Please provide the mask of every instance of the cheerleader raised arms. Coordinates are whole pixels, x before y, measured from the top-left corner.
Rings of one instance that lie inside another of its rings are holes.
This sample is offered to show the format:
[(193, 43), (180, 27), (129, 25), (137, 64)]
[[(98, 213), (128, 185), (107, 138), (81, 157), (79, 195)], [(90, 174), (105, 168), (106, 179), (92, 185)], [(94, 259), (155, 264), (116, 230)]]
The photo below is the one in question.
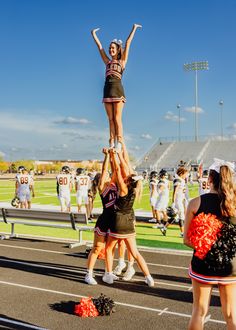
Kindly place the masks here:
[(116, 146), (120, 151), (122, 147), (123, 137), (122, 112), (124, 105), (126, 101), (125, 96), (124, 89), (121, 82), (122, 75), (126, 65), (128, 58), (130, 46), (137, 28), (141, 28), (142, 26), (138, 24), (134, 24), (130, 33), (126, 41), (124, 49), (122, 47), (122, 41), (115, 39), (111, 41), (109, 48), (109, 52), (110, 58), (106, 53), (97, 35), (98, 28), (92, 30), (91, 32), (94, 40), (97, 46), (102, 59), (106, 66), (106, 78), (103, 93), (103, 102), (105, 107), (109, 122), (110, 135), (109, 142), (111, 148)]

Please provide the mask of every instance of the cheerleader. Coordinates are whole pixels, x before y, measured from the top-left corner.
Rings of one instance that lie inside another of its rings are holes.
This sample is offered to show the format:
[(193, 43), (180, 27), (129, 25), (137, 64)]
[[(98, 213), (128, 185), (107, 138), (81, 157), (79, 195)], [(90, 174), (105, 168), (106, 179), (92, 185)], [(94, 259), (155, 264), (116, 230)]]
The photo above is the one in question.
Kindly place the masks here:
[(107, 55), (96, 33), (100, 28), (93, 29), (91, 33), (95, 42), (97, 46), (102, 59), (106, 66), (106, 79), (104, 87), (103, 97), (103, 101), (109, 121), (110, 133), (110, 140), (109, 138), (110, 147), (115, 147), (115, 143), (120, 151), (122, 147), (123, 136), (122, 115), (123, 106), (126, 101), (123, 87), (121, 81), (123, 72), (124, 72), (128, 58), (130, 46), (137, 28), (141, 28), (142, 25), (134, 24), (132, 30), (127, 38), (126, 43), (124, 49), (122, 49), (122, 41), (115, 39), (111, 42), (109, 47), (109, 51), (110, 59)]
[[(96, 285), (97, 283), (93, 276), (93, 272), (94, 266), (99, 254), (104, 247), (106, 240), (107, 233), (109, 228), (109, 222), (110, 222), (114, 212), (114, 206), (117, 196), (117, 188), (115, 183), (114, 176), (111, 179), (108, 171), (109, 163), (109, 154), (108, 149), (104, 148), (103, 151), (104, 155), (105, 155), (103, 163), (102, 172), (99, 180), (98, 187), (99, 193), (102, 201), (103, 207), (103, 212), (99, 217), (96, 223), (94, 233), (94, 238), (93, 247), (89, 255), (88, 259), (87, 268), (87, 272), (85, 278), (85, 282), (90, 285)], [(118, 279), (114, 274), (112, 279)]]
[[(208, 312), (211, 294), (214, 284), (218, 285), (222, 309), (223, 314), (227, 324), (227, 329), (236, 330), (236, 260), (235, 256), (236, 248), (235, 244), (236, 220), (236, 190), (233, 176), (234, 164), (216, 159), (210, 168), (208, 181), (210, 192), (199, 196), (191, 200), (188, 207), (185, 220), (184, 243), (188, 246), (195, 249), (189, 270), (189, 276), (191, 277), (193, 289), (193, 304), (192, 315), (188, 329), (190, 330), (199, 329), (203, 329), (205, 318)], [(191, 230), (191, 226), (200, 214), (212, 215), (211, 226), (208, 218), (207, 223), (209, 236), (204, 229), (204, 236), (199, 233), (200, 223), (196, 229), (199, 236), (190, 235)], [(221, 232), (210, 246), (208, 241), (213, 238), (210, 231), (216, 224), (222, 226), (227, 226), (228, 229)], [(200, 250), (196, 250), (196, 246), (194, 242), (198, 242), (203, 236), (207, 238), (207, 244), (201, 243), (201, 250), (207, 246), (206, 255), (200, 256)], [(222, 239), (227, 236), (229, 240)], [(233, 235), (229, 234), (233, 231)]]
[(188, 176), (188, 171), (185, 167), (181, 166), (177, 170), (175, 177), (173, 181), (173, 196), (172, 200), (174, 209), (175, 207), (178, 211), (179, 224), (180, 232), (180, 236), (183, 237), (183, 227), (185, 216), (186, 197), (185, 193), (186, 189), (186, 184), (185, 180)]
[(133, 174), (130, 175), (124, 179), (121, 172), (121, 168), (116, 157), (116, 150), (111, 148), (111, 156), (113, 161), (115, 174), (116, 174), (119, 191), (119, 196), (116, 202), (115, 207), (115, 213), (110, 225), (109, 236), (107, 242), (106, 249), (106, 253), (107, 273), (103, 277), (103, 281), (109, 284), (113, 283), (112, 265), (113, 263), (113, 250), (119, 240), (122, 239), (124, 240), (127, 248), (130, 252), (138, 264), (145, 276), (145, 283), (149, 286), (154, 286), (154, 281), (150, 273), (146, 263), (144, 259), (139, 252), (136, 245), (135, 232), (135, 217), (133, 207), (136, 195), (138, 196), (138, 193), (141, 177)]

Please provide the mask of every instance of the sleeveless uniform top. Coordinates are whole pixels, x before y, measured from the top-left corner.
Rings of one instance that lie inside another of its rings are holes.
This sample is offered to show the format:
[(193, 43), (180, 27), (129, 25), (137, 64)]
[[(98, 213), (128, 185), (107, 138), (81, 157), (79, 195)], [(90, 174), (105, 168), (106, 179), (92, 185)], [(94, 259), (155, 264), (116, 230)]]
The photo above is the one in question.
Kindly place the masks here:
[(123, 196), (119, 196), (116, 202), (115, 207), (116, 213), (127, 214), (134, 213), (133, 209), (133, 205), (135, 200), (135, 192), (133, 188), (130, 188), (128, 191), (127, 195)]
[[(233, 277), (232, 270), (232, 266), (230, 263), (225, 265), (225, 267), (220, 270), (213, 270), (209, 268), (204, 261), (193, 255), (191, 262), (191, 267), (189, 271), (190, 277), (194, 279), (203, 283), (218, 284), (226, 284), (232, 282), (236, 283), (235, 273)], [(207, 193), (200, 196), (201, 201), (200, 206), (196, 214), (197, 215), (204, 211), (205, 214), (210, 213), (216, 215), (220, 219), (221, 217), (220, 202), (218, 194), (211, 193)]]
[(103, 92), (103, 102), (106, 103), (122, 102), (126, 102), (126, 100), (123, 86), (121, 80), (124, 69), (124, 68), (121, 61), (119, 60), (115, 60), (111, 59), (106, 65), (106, 78), (104, 87)]
[(103, 211), (98, 218), (95, 227), (94, 231), (100, 236), (106, 236), (108, 231), (110, 227), (110, 223), (114, 216), (114, 207), (117, 197), (117, 188), (115, 184), (111, 182), (106, 188), (100, 195), (103, 207)]
[(122, 76), (124, 69), (122, 65), (121, 61), (117, 60), (110, 60), (106, 65), (106, 78), (113, 77), (120, 79), (122, 78)]
[(107, 187), (100, 195), (103, 207), (103, 212), (112, 212), (114, 211), (114, 207), (117, 197), (117, 188), (115, 184), (113, 183), (107, 186)]

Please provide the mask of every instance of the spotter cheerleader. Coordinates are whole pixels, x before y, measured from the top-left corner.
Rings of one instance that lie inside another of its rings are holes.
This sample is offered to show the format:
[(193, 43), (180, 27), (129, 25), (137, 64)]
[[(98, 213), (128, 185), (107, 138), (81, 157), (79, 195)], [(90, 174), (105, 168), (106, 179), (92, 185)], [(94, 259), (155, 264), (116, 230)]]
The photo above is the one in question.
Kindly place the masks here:
[(122, 115), (123, 106), (126, 101), (124, 91), (121, 80), (122, 79), (122, 75), (125, 69), (128, 58), (129, 50), (132, 41), (137, 28), (141, 28), (142, 25), (134, 24), (132, 30), (129, 35), (126, 41), (125, 47), (126, 48), (122, 49), (122, 41), (115, 39), (111, 42), (109, 47), (109, 51), (110, 59), (107, 55), (96, 33), (99, 29), (99, 28), (91, 30), (92, 35), (100, 53), (102, 59), (106, 66), (106, 78), (104, 88), (103, 97), (103, 101), (107, 114), (109, 120), (110, 132), (110, 140), (109, 138), (110, 147), (115, 147), (115, 143), (120, 151), (122, 147), (123, 136)]
[(227, 324), (227, 329), (236, 329), (236, 260), (235, 256), (236, 250), (236, 190), (233, 176), (234, 164), (216, 159), (210, 168), (208, 182), (211, 191), (191, 200), (187, 209), (185, 221), (184, 239), (184, 243), (188, 246), (194, 249), (194, 252), (189, 270), (193, 288), (193, 304), (192, 315), (188, 329), (203, 329), (206, 316), (209, 308), (210, 298), (214, 284), (218, 285), (222, 309), (223, 314)]
[[(106, 240), (107, 233), (109, 228), (109, 223), (113, 216), (114, 210), (114, 206), (117, 196), (117, 189), (116, 185), (114, 181), (114, 177), (110, 178), (108, 169), (109, 165), (109, 156), (108, 149), (104, 148), (103, 150), (104, 156), (105, 154), (102, 170), (101, 176), (98, 184), (98, 188), (101, 199), (102, 200), (103, 210), (96, 223), (94, 233), (94, 240), (93, 247), (90, 253), (88, 258), (87, 271), (85, 278), (85, 282), (90, 285), (96, 285), (97, 283), (93, 276), (93, 272), (94, 266), (99, 254), (104, 247)], [(116, 279), (115, 275), (113, 275)]]
[(111, 149), (110, 153), (112, 159), (117, 180), (117, 183), (119, 191), (119, 196), (116, 202), (115, 207), (115, 213), (110, 225), (109, 236), (107, 242), (106, 249), (106, 253), (107, 273), (103, 277), (103, 281), (109, 284), (113, 283), (112, 265), (113, 263), (113, 251), (119, 239), (123, 239), (125, 242), (127, 248), (131, 253), (133, 257), (137, 262), (140, 268), (145, 276), (145, 283), (149, 286), (154, 286), (154, 281), (150, 274), (149, 270), (146, 263), (144, 259), (139, 252), (136, 245), (135, 232), (135, 217), (134, 213), (133, 206), (135, 199), (137, 193), (138, 196), (138, 189), (140, 182), (141, 177), (133, 174), (130, 175), (124, 179), (121, 172), (121, 167), (116, 156), (116, 149)]

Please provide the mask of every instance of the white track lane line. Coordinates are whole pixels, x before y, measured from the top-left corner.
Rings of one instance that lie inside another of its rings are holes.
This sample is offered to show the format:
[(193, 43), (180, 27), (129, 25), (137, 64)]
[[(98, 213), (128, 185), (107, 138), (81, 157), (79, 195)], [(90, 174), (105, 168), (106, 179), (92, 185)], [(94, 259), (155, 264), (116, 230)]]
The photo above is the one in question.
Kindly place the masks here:
[[(69, 255), (74, 255), (80, 252), (71, 253), (67, 253), (58, 251), (50, 250), (41, 249), (31, 248), (26, 247), (2, 244), (0, 244), (0, 246), (8, 248), (8, 247), (11, 248), (22, 249), (41, 252), (45, 253), (45, 252), (49, 253)], [(164, 267), (169, 268), (179, 269), (188, 270), (188, 267), (176, 266), (171, 265), (167, 265), (152, 263), (146, 263), (150, 266)], [(115, 259), (113, 260), (117, 260), (119, 259)]]
[[(19, 328), (29, 329), (36, 330), (46, 330), (48, 329), (44, 328), (33, 325), (28, 324), (23, 322), (11, 320), (9, 319), (0, 317), (0, 324), (5, 326), (6, 325), (12, 324), (10, 325), (15, 325), (19, 326)], [(6, 327), (5, 329), (7, 329)]]
[[(158, 313), (173, 315), (181, 317), (190, 318), (192, 314), (187, 314), (169, 311), (168, 308), (160, 309), (153, 308), (142, 306), (131, 304), (119, 302), (114, 302), (118, 305), (132, 308), (142, 310), (150, 311)], [(0, 284), (12, 286), (17, 287), (45, 292), (72, 297), (82, 298), (85, 297), (81, 295), (68, 293), (59, 291), (46, 289), (42, 288), (29, 286), (20, 284), (3, 281), (0, 281)], [(226, 324), (226, 322), (224, 321), (212, 319), (208, 319), (208, 322), (212, 322), (222, 324)]]

